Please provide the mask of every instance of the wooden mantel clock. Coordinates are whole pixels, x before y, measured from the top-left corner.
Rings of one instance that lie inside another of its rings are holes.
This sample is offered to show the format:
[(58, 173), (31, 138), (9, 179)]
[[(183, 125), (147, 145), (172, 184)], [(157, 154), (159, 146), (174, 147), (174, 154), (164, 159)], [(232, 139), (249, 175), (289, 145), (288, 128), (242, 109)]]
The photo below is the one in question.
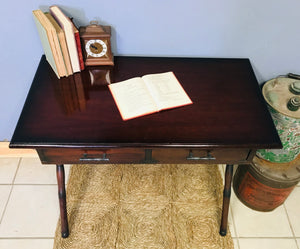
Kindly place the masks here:
[(114, 65), (113, 59), (113, 55), (111, 49), (111, 26), (102, 26), (95, 22), (91, 22), (88, 26), (84, 27), (80, 27), (79, 31), (80, 31), (81, 42), (83, 47), (84, 60), (86, 66), (109, 65)]

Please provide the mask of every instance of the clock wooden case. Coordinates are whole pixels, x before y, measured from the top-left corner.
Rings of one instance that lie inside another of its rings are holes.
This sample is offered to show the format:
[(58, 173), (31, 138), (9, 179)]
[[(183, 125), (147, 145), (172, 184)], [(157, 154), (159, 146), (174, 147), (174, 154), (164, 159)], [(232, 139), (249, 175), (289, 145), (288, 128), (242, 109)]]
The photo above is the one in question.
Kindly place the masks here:
[(113, 55), (111, 49), (111, 26), (105, 26), (99, 25), (95, 22), (91, 22), (91, 24), (85, 27), (80, 27), (79, 31), (80, 31), (81, 42), (83, 47), (84, 60), (86, 66), (109, 65), (114, 65), (113, 59)]

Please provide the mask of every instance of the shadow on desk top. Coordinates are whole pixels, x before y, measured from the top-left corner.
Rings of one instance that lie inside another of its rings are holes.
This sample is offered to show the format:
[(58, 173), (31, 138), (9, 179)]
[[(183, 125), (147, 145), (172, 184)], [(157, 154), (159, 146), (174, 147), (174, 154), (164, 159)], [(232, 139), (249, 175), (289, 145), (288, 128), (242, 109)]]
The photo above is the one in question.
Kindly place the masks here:
[[(72, 146), (80, 145), (89, 146), (125, 146), (129, 143), (139, 146), (167, 146), (226, 147), (269, 148), (280, 148), (281, 144), (257, 82), (250, 63), (248, 59), (171, 58), (149, 57), (115, 57), (115, 67), (107, 67), (87, 68), (83, 71), (67, 78), (57, 79), (43, 55), (39, 65), (10, 145), (13, 148), (19, 147)], [(151, 73), (157, 73), (173, 71), (194, 104), (126, 121), (122, 120), (111, 94), (107, 86), (107, 82), (116, 82)]]

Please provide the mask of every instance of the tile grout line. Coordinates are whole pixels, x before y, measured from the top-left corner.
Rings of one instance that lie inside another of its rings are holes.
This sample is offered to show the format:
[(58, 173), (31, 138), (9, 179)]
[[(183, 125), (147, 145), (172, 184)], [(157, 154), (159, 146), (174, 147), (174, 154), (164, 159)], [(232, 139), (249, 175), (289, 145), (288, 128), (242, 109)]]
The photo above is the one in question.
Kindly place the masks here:
[(283, 207), (284, 208), (287, 218), (287, 219), (289, 223), (290, 228), (292, 232), (293, 238), (295, 238), (296, 237), (294, 231), (293, 227), (290, 221), (290, 217), (289, 216), (284, 202)]
[(290, 217), (289, 216), (284, 202), (283, 206), (288, 220), (291, 231), (292, 231), (293, 237), (295, 241), (297, 248), (299, 249), (299, 248), (295, 234), (293, 227), (290, 221)]
[(12, 183), (12, 185), (14, 185), (16, 177), (18, 173), (20, 166), (20, 165), (22, 161), (22, 156), (19, 160), (18, 166), (15, 173)]
[[(284, 204), (284, 209), (288, 219), (289, 225), (291, 229), (293, 237), (239, 237), (236, 227), (235, 221), (234, 218), (232, 211), (232, 206), (230, 206), (231, 216), (232, 214), (233, 227), (235, 231), (235, 237), (231, 238), (236, 239), (238, 247), (238, 248), (235, 249), (240, 249), (239, 239), (276, 239), (293, 239), (296, 243), (297, 248), (300, 249), (298, 244), (297, 242), (297, 238), (299, 241), (300, 237), (295, 236), (294, 230), (291, 224), (289, 216), (285, 205)], [(6, 202), (2, 216), (0, 218), (0, 226), (4, 217), (11, 195), (13, 190), (13, 186), (24, 185), (37, 185), (37, 186), (41, 185), (45, 185), (54, 186), (58, 184), (18, 184), (20, 183), (15, 184), (16, 177), (19, 170), (22, 159), (22, 157), (20, 157), (18, 163), (18, 165), (13, 178), (12, 184), (0, 184), (0, 186), (11, 186), (10, 190), (9, 195)], [(0, 240), (10, 239), (12, 240), (17, 239), (15, 240), (22, 239), (55, 239), (52, 237), (1, 237)], [(299, 184), (296, 187), (300, 188)]]
[[(10, 186), (9, 193), (4, 207), (3, 212), (0, 218), (0, 226), (6, 216), (5, 216), (9, 210), (8, 209), (9, 204), (11, 200), (10, 199), (14, 190), (15, 187), (20, 186), (57, 186), (57, 184), (53, 183), (48, 184), (36, 183), (38, 184), (32, 183), (16, 183), (17, 177), (21, 168), (21, 165), (23, 161), (24, 163), (24, 159), (23, 157), (19, 157), (17, 162), (17, 166), (15, 172), (13, 176), (10, 184), (0, 184), (0, 186)], [(54, 240), (53, 233), (50, 234), (52, 235), (40, 237), (38, 236), (18, 236), (18, 235), (10, 237), (4, 236), (0, 236), (0, 241), (9, 240), (13, 241), (16, 240)]]
[(17, 173), (18, 172), (21, 161), (21, 158), (19, 158), (18, 163), (17, 169), (16, 170), (11, 184), (7, 184), (10, 186), (10, 191), (5, 205), (4, 208), (3, 212), (0, 218), (0, 224), (1, 226), (4, 217), (7, 210), (7, 208), (12, 192), (13, 188), (14, 184), (13, 186)]
[(11, 185), (10, 183), (10, 189), (8, 197), (6, 202), (4, 208), (3, 212), (0, 218), (0, 226), (2, 223), (3, 219), (5, 215), (9, 200), (10, 200), (11, 195), (13, 187), (12, 183)]
[[(234, 231), (236, 236), (235, 238), (237, 241), (238, 248), (236, 249), (240, 249), (240, 247), (239, 238), (236, 226), (234, 217), (232, 209), (234, 208), (230, 205), (230, 211), (233, 224)], [(233, 188), (232, 189), (233, 191)]]
[[(236, 193), (234, 193), (233, 184), (233, 178), (232, 176), (231, 192), (230, 203), (230, 213), (232, 220), (233, 224), (233, 228), (236, 236), (235, 238), (237, 242), (238, 248), (236, 249), (240, 249), (239, 237), (236, 224), (235, 221), (234, 215), (233, 214), (232, 199), (232, 195)], [(235, 169), (234, 169), (233, 177), (237, 168), (237, 165), (234, 165)], [(225, 175), (225, 170), (224, 173)]]

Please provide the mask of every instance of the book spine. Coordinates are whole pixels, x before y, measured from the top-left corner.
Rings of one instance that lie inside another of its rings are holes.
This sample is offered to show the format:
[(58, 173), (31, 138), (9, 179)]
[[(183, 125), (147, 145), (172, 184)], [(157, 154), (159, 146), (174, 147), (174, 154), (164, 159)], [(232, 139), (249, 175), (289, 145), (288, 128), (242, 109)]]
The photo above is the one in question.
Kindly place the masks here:
[(42, 17), (44, 13), (40, 10), (35, 10), (34, 12), (33, 10), (33, 15), (34, 19), (43, 49), (47, 60), (50, 65), (57, 76), (59, 79), (61, 75), (58, 70), (58, 67), (57, 60), (54, 56), (52, 49), (51, 44), (52, 39), (49, 39), (49, 34), (50, 36), (49, 30), (43, 25), (42, 21)]
[(78, 55), (75, 37), (73, 26), (73, 25), (69, 18), (56, 6), (52, 6), (49, 8), (52, 16), (54, 17), (65, 33), (66, 40), (72, 67), (72, 71), (75, 73), (76, 72), (80, 72), (80, 68)]
[(82, 49), (80, 38), (79, 32), (76, 32), (75, 35), (76, 44), (77, 48), (78, 55), (80, 67), (81, 70), (84, 70), (85, 66), (84, 67), (84, 62), (83, 58)]

